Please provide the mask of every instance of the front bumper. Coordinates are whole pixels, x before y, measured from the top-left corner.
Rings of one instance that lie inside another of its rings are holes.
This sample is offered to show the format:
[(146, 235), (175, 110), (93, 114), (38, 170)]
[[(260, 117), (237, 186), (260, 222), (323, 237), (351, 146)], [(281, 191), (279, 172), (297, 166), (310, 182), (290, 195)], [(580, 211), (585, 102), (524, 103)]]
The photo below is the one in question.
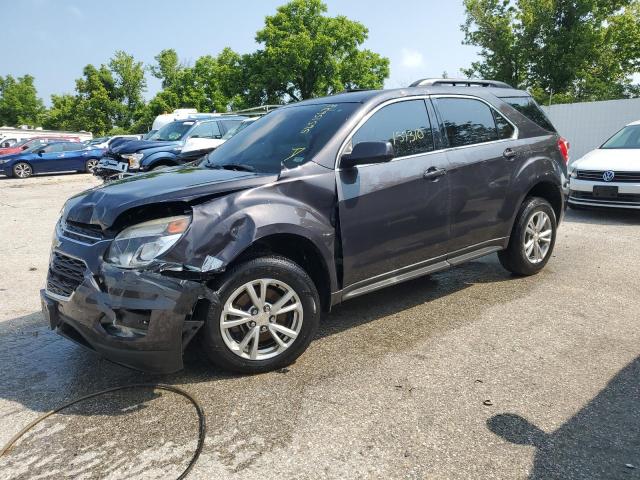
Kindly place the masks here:
[[(216, 300), (213, 292), (200, 282), (169, 277), (157, 272), (120, 269), (88, 255), (107, 248), (99, 243), (89, 246), (67, 239), (58, 237), (54, 242), (54, 251), (50, 265), (46, 290), (41, 291), (42, 312), (54, 331), (102, 355), (112, 361), (135, 369), (157, 373), (171, 373), (183, 368), (182, 355), (185, 347), (203, 324), (210, 304)], [(71, 258), (87, 267), (71, 293), (60, 294), (51, 279), (60, 273), (53, 259), (55, 255)]]
[[(583, 180), (572, 178), (570, 181), (570, 189), (568, 201), (569, 205), (595, 207), (619, 208), (626, 209), (640, 209), (640, 184), (634, 183), (610, 182), (602, 182)], [(618, 195), (614, 198), (604, 198), (595, 196), (593, 193), (594, 186), (614, 187), (618, 187)]]

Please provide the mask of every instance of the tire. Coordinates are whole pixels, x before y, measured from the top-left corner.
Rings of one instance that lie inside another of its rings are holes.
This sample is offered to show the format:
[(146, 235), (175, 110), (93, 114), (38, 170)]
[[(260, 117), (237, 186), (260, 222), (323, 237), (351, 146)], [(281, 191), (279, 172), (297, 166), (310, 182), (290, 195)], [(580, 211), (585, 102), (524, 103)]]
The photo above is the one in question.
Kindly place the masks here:
[(98, 164), (99, 160), (95, 159), (88, 159), (85, 164), (85, 168), (84, 172), (87, 173), (93, 174), (93, 173), (96, 168)]
[(555, 213), (548, 201), (539, 197), (528, 197), (521, 206), (514, 225), (507, 249), (502, 251), (498, 252), (499, 261), (505, 269), (517, 275), (527, 276), (536, 274), (543, 269), (551, 257), (555, 243), (557, 231), (557, 222)]
[(24, 162), (19, 162), (14, 165), (12, 170), (13, 172), (13, 176), (19, 178), (30, 178), (33, 174), (33, 169), (28, 163)]
[[(320, 318), (320, 302), (317, 290), (312, 280), (302, 268), (287, 258), (270, 256), (250, 260), (226, 272), (215, 287), (221, 303), (210, 307), (202, 334), (202, 344), (204, 352), (212, 363), (230, 371), (253, 374), (282, 368), (294, 362), (309, 345), (317, 329)], [(278, 300), (291, 293), (291, 297), (281, 305), (281, 310), (289, 310), (279, 315), (269, 308), (277, 306)], [(246, 287), (253, 282), (256, 299), (252, 300)], [(242, 324), (226, 328), (221, 323), (230, 321)], [(242, 316), (227, 312), (231, 308), (244, 311)], [(284, 331), (296, 333), (295, 337), (285, 335)], [(264, 298), (267, 302), (259, 303)]]

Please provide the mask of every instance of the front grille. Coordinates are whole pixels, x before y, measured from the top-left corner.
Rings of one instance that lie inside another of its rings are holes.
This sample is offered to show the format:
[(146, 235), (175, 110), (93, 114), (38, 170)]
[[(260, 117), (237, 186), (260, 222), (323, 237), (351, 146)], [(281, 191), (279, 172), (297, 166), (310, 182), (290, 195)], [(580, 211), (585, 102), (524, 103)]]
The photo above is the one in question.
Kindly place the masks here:
[(53, 252), (49, 267), (47, 282), (47, 291), (54, 294), (64, 297), (69, 297), (82, 282), (84, 278), (84, 272), (87, 266), (83, 261), (70, 257), (58, 252)]
[(104, 236), (102, 232), (98, 227), (67, 222), (63, 222), (62, 227), (62, 232), (63, 236), (85, 244), (92, 245), (103, 240)]
[[(615, 175), (611, 182), (614, 183), (640, 183), (640, 172), (613, 171)], [(606, 171), (578, 170), (577, 173), (577, 179), (582, 180), (595, 181), (604, 182), (603, 176)]]

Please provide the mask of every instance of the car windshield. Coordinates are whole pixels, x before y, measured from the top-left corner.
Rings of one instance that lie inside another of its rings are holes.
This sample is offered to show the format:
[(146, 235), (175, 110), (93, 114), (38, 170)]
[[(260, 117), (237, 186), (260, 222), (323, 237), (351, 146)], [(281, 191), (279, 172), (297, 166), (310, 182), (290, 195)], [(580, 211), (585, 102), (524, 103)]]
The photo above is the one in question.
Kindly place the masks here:
[(625, 127), (617, 133), (602, 145), (601, 149), (640, 149), (640, 125), (631, 125)]
[(164, 126), (148, 138), (148, 140), (157, 141), (180, 141), (196, 122), (192, 121), (175, 121)]
[(344, 122), (356, 109), (359, 104), (349, 103), (338, 103), (336, 104), (320, 104), (293, 106), (279, 109), (268, 114), (259, 121), (253, 123), (231, 138), (207, 156), (202, 164), (209, 167), (230, 168), (236, 167), (261, 173), (279, 173), (283, 167), (294, 168), (308, 162), (330, 139)]

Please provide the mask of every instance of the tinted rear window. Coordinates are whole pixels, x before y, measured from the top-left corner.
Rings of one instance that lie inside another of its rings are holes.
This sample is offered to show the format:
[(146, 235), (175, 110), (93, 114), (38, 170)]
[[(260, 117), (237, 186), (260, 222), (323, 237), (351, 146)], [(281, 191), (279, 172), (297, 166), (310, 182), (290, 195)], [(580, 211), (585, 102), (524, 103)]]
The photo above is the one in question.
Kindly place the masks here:
[(532, 97), (505, 97), (501, 99), (509, 104), (514, 108), (531, 120), (544, 129), (552, 132), (556, 132), (556, 130), (545, 114)]

